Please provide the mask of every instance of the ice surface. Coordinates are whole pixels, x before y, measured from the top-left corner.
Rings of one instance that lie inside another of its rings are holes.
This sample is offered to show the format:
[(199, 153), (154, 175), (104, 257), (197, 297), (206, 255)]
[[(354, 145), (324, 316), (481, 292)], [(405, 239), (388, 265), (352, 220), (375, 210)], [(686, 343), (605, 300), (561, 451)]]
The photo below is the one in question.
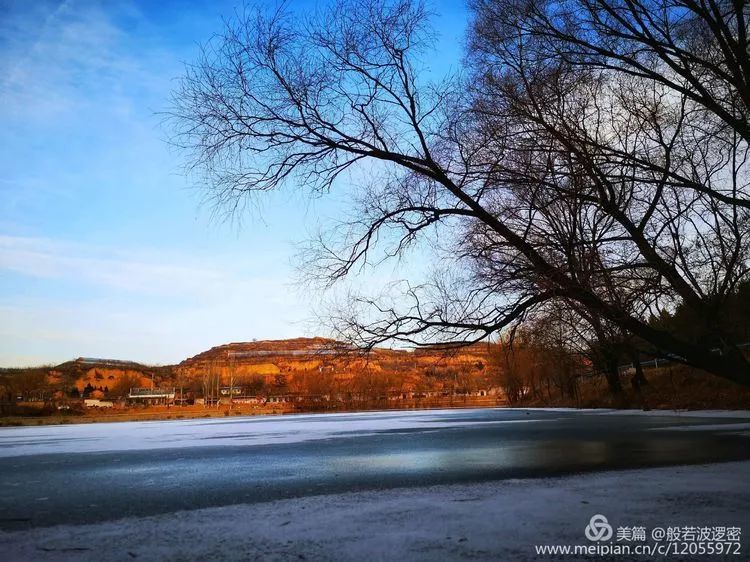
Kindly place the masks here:
[[(619, 526), (669, 527), (725, 525), (743, 528), (743, 556), (747, 555), (750, 526), (750, 462), (684, 467), (675, 467), (578, 475), (570, 477), (400, 489), (321, 496), (276, 501), (263, 504), (231, 506), (79, 526), (63, 526), (0, 534), (0, 550), (4, 559), (50, 561), (77, 560), (97, 562), (104, 560), (374, 560), (551, 560), (549, 556), (536, 557), (534, 544), (590, 544), (583, 531), (593, 514), (604, 514), (615, 529)], [(645, 559), (624, 556), (613, 558), (619, 561)]]
[(300, 415), (216, 418), (160, 421), (83, 424), (48, 426), (0, 428), (0, 458), (31, 454), (70, 453), (157, 449), (173, 447), (218, 446), (239, 444), (248, 445), (279, 444), (323, 439), (361, 436), (383, 431), (424, 430), (480, 424), (500, 424), (533, 423), (541, 419), (478, 419), (474, 421), (464, 421), (467, 410), (432, 410)]
[[(500, 408), (496, 409), (464, 410), (459, 409), (437, 410), (393, 411), (329, 414), (215, 418), (161, 421), (79, 424), (48, 426), (0, 428), (0, 458), (32, 454), (96, 452), (207, 446), (276, 444), (335, 438), (352, 438), (384, 431), (428, 430), (471, 425), (531, 423), (553, 419), (549, 417), (524, 419), (518, 416), (519, 409)], [(673, 412), (669, 411), (545, 409), (528, 409), (529, 412), (582, 412), (594, 415), (634, 415), (695, 417), (750, 418), (750, 411)], [(486, 415), (467, 420), (468, 415), (495, 412), (495, 420)]]

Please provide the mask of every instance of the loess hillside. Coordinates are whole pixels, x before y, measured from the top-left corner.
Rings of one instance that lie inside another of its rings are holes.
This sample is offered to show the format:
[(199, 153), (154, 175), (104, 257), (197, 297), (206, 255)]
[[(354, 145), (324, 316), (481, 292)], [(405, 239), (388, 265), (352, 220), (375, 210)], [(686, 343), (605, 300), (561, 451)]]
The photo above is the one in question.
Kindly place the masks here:
[(494, 386), (488, 363), (488, 351), (486, 346), (475, 346), (451, 350), (423, 349), (414, 351), (378, 349), (365, 353), (352, 349), (337, 341), (321, 338), (299, 338), (295, 339), (234, 343), (215, 347), (182, 362), (174, 368), (177, 379), (195, 381), (209, 374), (216, 374), (226, 383), (233, 376), (235, 384), (277, 389), (301, 394), (317, 394), (333, 392), (376, 393), (445, 391), (462, 389), (469, 392)]
[(0, 391), (6, 400), (60, 398), (75, 393), (121, 397), (132, 387), (153, 385), (179, 387), (197, 396), (203, 394), (207, 383), (242, 387), (247, 394), (270, 395), (286, 394), (323, 395), (336, 394), (363, 398), (416, 393), (469, 393), (498, 387), (497, 373), (489, 367), (489, 351), (486, 344), (453, 349), (424, 348), (412, 351), (377, 348), (366, 354), (333, 340), (318, 337), (231, 343), (211, 348), (176, 365), (150, 366), (134, 362), (92, 358), (80, 358), (54, 366), (23, 369), (0, 369)]

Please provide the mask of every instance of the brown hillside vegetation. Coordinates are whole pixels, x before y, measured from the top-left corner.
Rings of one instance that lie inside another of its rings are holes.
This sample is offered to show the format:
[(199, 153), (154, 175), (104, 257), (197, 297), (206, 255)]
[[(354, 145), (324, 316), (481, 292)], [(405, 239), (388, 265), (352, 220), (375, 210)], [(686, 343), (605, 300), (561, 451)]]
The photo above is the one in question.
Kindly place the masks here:
[[(620, 374), (625, 398), (615, 404), (604, 377), (593, 372), (585, 362), (551, 354), (530, 355), (521, 348), (509, 353), (496, 343), (453, 348), (430, 347), (407, 350), (377, 348), (366, 354), (324, 337), (230, 343), (214, 347), (176, 365), (155, 367), (131, 362), (81, 358), (52, 367), (0, 370), (0, 394), (6, 423), (21, 423), (21, 418), (6, 416), (51, 416), (37, 419), (39, 423), (76, 419), (95, 421), (121, 419), (156, 419), (235, 414), (258, 414), (315, 411), (472, 406), (536, 406), (660, 408), (680, 409), (719, 408), (741, 409), (750, 407), (750, 390), (680, 365), (646, 370), (647, 383), (639, 388), (632, 387), (627, 369)], [(131, 387), (173, 389), (175, 398), (169, 405), (128, 399)], [(85, 408), (84, 399), (108, 400), (107, 409)]]
[(318, 338), (299, 338), (288, 340), (274, 340), (228, 344), (216, 347), (184, 361), (175, 367), (176, 378), (194, 385), (209, 373), (214, 373), (226, 385), (234, 377), (234, 385), (255, 388), (257, 392), (306, 395), (338, 395), (350, 399), (384, 398), (389, 395), (423, 393), (454, 393), (467, 394), (479, 391), (488, 391), (499, 386), (499, 382), (488, 367), (489, 351), (487, 344), (451, 350), (437, 349), (423, 349), (414, 351), (377, 349), (365, 354), (330, 339)]
[[(6, 369), (0, 372), (0, 389), (5, 414), (29, 415), (56, 412), (62, 403), (66, 412), (70, 408), (83, 411), (84, 399), (101, 399), (112, 403), (112, 411), (156, 406), (151, 402), (128, 398), (131, 387), (174, 389), (174, 402), (181, 405), (220, 408), (228, 405), (236, 410), (241, 405), (251, 413), (266, 413), (268, 404), (273, 404), (273, 411), (302, 411), (468, 405), (495, 405), (504, 403), (497, 371), (489, 367), (489, 348), (487, 344), (453, 349), (428, 348), (414, 351), (378, 349), (365, 353), (333, 340), (322, 338), (297, 338), (291, 339), (232, 343), (214, 347), (176, 365), (153, 367), (132, 362), (101, 359), (81, 358), (52, 367), (29, 369)], [(483, 396), (485, 401), (471, 400)]]

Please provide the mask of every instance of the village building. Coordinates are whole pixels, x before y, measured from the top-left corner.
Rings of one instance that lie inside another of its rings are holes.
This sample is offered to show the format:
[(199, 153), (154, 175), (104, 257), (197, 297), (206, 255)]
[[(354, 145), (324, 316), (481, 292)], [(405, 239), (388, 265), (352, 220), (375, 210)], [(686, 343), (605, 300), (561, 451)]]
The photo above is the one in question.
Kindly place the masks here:
[(162, 388), (142, 387), (130, 388), (128, 396), (128, 402), (133, 403), (137, 403), (149, 405), (170, 405), (174, 404), (176, 395), (175, 388)]
[(108, 400), (94, 399), (84, 399), (84, 406), (88, 408), (114, 408), (114, 402)]

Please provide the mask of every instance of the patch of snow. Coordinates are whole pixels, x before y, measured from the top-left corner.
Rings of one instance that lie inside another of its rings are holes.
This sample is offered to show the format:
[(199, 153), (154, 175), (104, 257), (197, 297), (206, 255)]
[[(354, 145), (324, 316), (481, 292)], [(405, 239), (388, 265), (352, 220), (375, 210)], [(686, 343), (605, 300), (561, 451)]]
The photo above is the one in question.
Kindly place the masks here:
[[(281, 500), (262, 504), (229, 506), (77, 526), (62, 526), (14, 532), (0, 532), (0, 551), (6, 560), (66, 561), (137, 560), (416, 560), (551, 560), (550, 556), (536, 556), (535, 545), (592, 545), (583, 533), (593, 514), (603, 514), (613, 528), (643, 526), (649, 532), (655, 527), (711, 526), (742, 527), (743, 534), (742, 552), (746, 557), (750, 530), (750, 462), (623, 471), (543, 479), (524, 479), (476, 484), (397, 489)], [(644, 560), (636, 557), (619, 556), (615, 560)]]
[(505, 408), (506, 410), (527, 411), (533, 412), (537, 411), (548, 412), (571, 412), (586, 413), (602, 415), (670, 417), (707, 418), (750, 418), (750, 410), (680, 410), (658, 409), (649, 410), (633, 409), (593, 408), (567, 408), (540, 407), (536, 408)]
[(750, 410), (646, 410), (626, 410), (603, 409), (599, 410), (589, 410), (603, 415), (635, 415), (658, 416), (698, 418), (750, 418)]
[(651, 431), (662, 431), (666, 430), (673, 431), (725, 431), (734, 432), (746, 430), (750, 430), (750, 423), (728, 423), (726, 424), (714, 424), (692, 425), (669, 426), (654, 428), (650, 428)]

